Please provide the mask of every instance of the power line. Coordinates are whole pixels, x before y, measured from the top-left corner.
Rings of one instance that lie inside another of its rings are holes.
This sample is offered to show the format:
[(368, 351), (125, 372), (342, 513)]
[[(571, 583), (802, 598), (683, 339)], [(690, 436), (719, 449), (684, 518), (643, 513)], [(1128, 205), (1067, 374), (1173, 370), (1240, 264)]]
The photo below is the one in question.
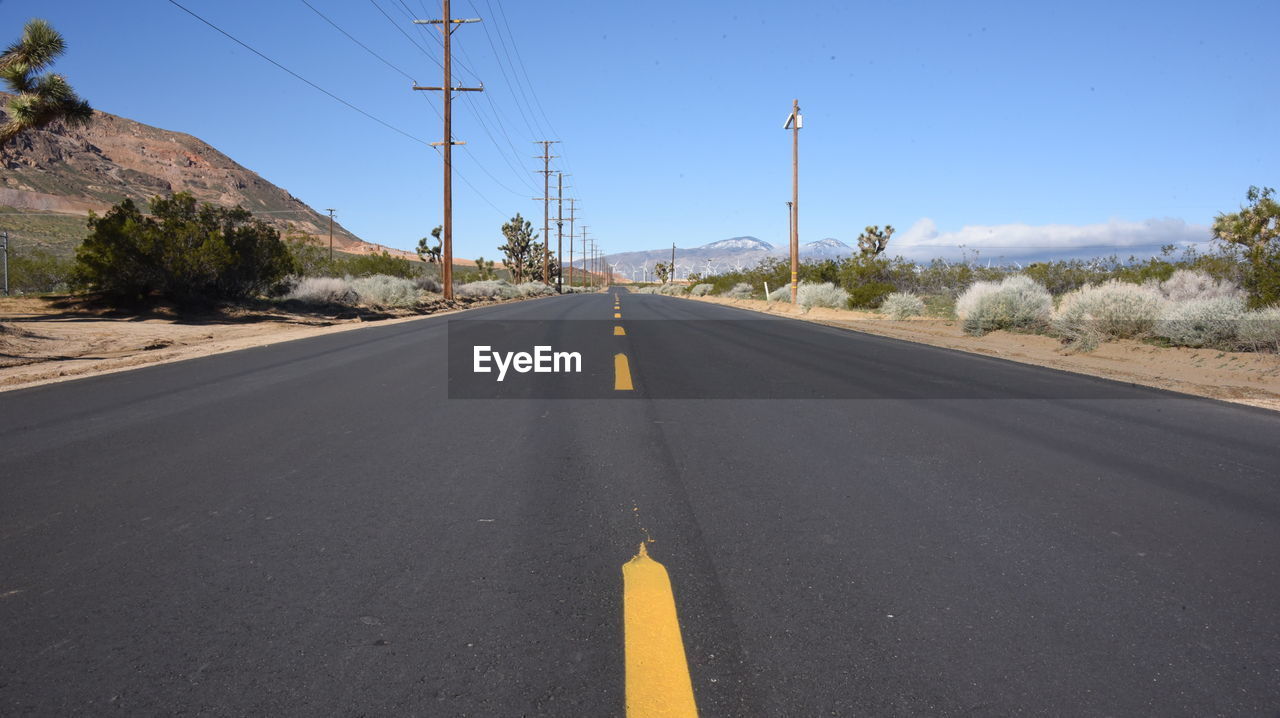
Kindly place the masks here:
[(380, 124), (408, 138), (425, 145), (431, 144), (396, 127), (360, 108), (336, 95), (281, 64), (199, 15), (174, 0), (167, 1), (231, 40), (299, 80), (351, 109)]
[(306, 6), (353, 42), (362, 48), (389, 67), (402, 75), (411, 81), (416, 83), (416, 80), (409, 74), (390, 62), (361, 42), (332, 20), (317, 9), (306, 0), (299, 0)]

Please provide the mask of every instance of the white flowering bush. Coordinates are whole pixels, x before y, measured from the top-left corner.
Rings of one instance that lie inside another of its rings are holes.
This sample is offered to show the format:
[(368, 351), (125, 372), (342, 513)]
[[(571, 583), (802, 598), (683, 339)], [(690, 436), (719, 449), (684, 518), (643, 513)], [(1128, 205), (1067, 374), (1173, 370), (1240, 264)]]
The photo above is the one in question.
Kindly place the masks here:
[(1179, 302), (1202, 299), (1226, 298), (1233, 299), (1243, 299), (1245, 295), (1239, 287), (1227, 280), (1218, 280), (1203, 271), (1196, 270), (1178, 269), (1166, 281), (1159, 283), (1159, 289), (1168, 301)]
[(332, 277), (303, 277), (295, 281), (289, 292), (285, 295), (285, 299), (320, 305), (329, 304), (354, 305), (357, 300), (357, 295), (348, 279)]
[(1280, 351), (1280, 307), (1270, 307), (1247, 312), (1241, 318), (1238, 325), (1238, 335), (1237, 339), (1240, 346), (1255, 351)]
[(816, 284), (808, 284), (802, 283), (797, 289), (797, 303), (806, 309), (814, 307), (846, 308), (849, 297), (848, 292), (841, 288), (837, 287), (831, 282)]
[(909, 292), (894, 292), (885, 297), (880, 307), (880, 311), (891, 319), (902, 320), (910, 317), (922, 315), (925, 309), (925, 305), (923, 299)]
[(350, 280), (351, 288), (355, 293), (360, 304), (382, 308), (407, 308), (415, 306), (419, 300), (419, 291), (413, 280), (379, 274)]
[(1027, 330), (1043, 325), (1048, 321), (1052, 308), (1052, 298), (1047, 290), (1033, 279), (1021, 274), (1009, 276), (1000, 282), (976, 282), (963, 292), (956, 302), (956, 314), (962, 320), (964, 332), (977, 336), (999, 329)]
[(504, 280), (481, 280), (460, 285), (455, 288), (455, 296), (459, 298), (481, 299), (492, 298), (512, 299), (519, 296), (519, 291), (512, 285)]
[(1051, 328), (1063, 338), (1069, 341), (1076, 350), (1093, 351), (1101, 340), (1114, 338), (1137, 338), (1149, 335), (1165, 308), (1167, 302), (1160, 290), (1152, 286), (1144, 286), (1112, 280), (1098, 285), (1088, 285), (1063, 295), (1051, 321)]
[(687, 286), (673, 283), (666, 283), (668, 284), (659, 285), (657, 293), (672, 296), (680, 296), (685, 294), (687, 290)]
[(774, 302), (790, 302), (791, 297), (789, 284), (785, 284), (770, 292), (767, 296), (767, 300)]
[(555, 288), (540, 282), (533, 282), (525, 282), (515, 286), (514, 288), (519, 297), (525, 297), (546, 296), (555, 294)]
[(734, 299), (746, 299), (751, 297), (753, 291), (749, 283), (741, 282), (736, 284), (722, 295)]
[(692, 296), (696, 296), (700, 297), (710, 294), (713, 288), (713, 285), (705, 283), (701, 283), (693, 286), (688, 293)]
[(1240, 323), (1246, 312), (1245, 301), (1235, 297), (1218, 297), (1170, 303), (1166, 312), (1154, 325), (1153, 333), (1175, 345), (1191, 347), (1233, 348), (1237, 343)]

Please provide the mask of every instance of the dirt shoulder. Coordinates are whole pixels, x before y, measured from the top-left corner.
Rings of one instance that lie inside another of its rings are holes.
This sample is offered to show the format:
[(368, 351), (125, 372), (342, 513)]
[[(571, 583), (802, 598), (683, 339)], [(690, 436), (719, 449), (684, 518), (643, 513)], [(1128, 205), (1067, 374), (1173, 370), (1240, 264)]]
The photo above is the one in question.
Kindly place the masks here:
[(1131, 340), (1105, 342), (1092, 353), (1070, 353), (1053, 337), (996, 331), (979, 338), (964, 334), (958, 321), (922, 318), (893, 321), (871, 312), (817, 308), (807, 312), (790, 304), (714, 297), (687, 298), (834, 326), (893, 338), (986, 355), (1026, 363), (1280, 411), (1280, 355), (1275, 354), (1162, 347)]
[(267, 304), (182, 315), (170, 308), (153, 308), (141, 314), (128, 315), (97, 307), (76, 297), (0, 297), (0, 391), (125, 370), (376, 325), (395, 324), (497, 303), (492, 301), (446, 303), (442, 301), (424, 307), (422, 311), (395, 310), (386, 312), (335, 308), (329, 312)]

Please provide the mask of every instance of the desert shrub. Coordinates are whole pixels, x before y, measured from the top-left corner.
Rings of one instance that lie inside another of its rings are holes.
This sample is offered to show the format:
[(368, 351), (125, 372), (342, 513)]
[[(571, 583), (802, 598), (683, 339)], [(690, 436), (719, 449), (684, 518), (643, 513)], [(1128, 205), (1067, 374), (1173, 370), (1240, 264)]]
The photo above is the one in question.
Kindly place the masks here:
[(848, 290), (848, 307), (853, 308), (873, 309), (881, 306), (886, 297), (895, 292), (896, 288), (894, 284), (886, 282), (870, 282), (852, 286)]
[(769, 292), (767, 296), (768, 301), (775, 302), (790, 302), (791, 297), (789, 284), (784, 284)]
[(295, 300), (309, 304), (322, 305), (334, 304), (345, 305), (354, 305), (358, 298), (348, 279), (331, 277), (303, 277), (297, 279), (285, 296), (285, 300)]
[(688, 288), (683, 285), (672, 283), (658, 285), (657, 293), (672, 296), (681, 296), (685, 294)]
[(90, 234), (76, 251), (75, 282), (119, 299), (140, 299), (154, 293), (179, 302), (239, 299), (257, 295), (281, 281), (293, 269), (291, 255), (276, 230), (242, 208), (229, 209), (195, 201), (191, 194), (178, 193), (168, 197), (156, 196), (151, 202), (152, 217), (144, 215), (128, 198), (100, 217), (89, 215)]
[(1035, 281), (1023, 275), (1012, 275), (999, 282), (975, 282), (956, 301), (956, 314), (963, 322), (963, 328), (966, 333), (977, 336), (999, 329), (1028, 330), (1044, 325), (1049, 318), (1052, 307), (1052, 299), (1047, 290)]
[(555, 289), (541, 282), (525, 282), (515, 286), (516, 291), (518, 296), (523, 297), (547, 296), (555, 293)]
[(1249, 311), (1243, 315), (1238, 324), (1238, 342), (1241, 347), (1255, 351), (1280, 351), (1280, 307), (1272, 307)]
[(1167, 280), (1159, 283), (1159, 291), (1170, 301), (1179, 302), (1202, 299), (1225, 298), (1244, 298), (1244, 292), (1230, 280), (1216, 279), (1202, 270), (1177, 269)]
[(8, 261), (9, 287), (12, 294), (30, 293), (69, 292), (75, 265), (73, 259), (55, 254), (40, 248), (18, 248), (11, 242)]
[(740, 282), (735, 284), (730, 288), (722, 293), (724, 297), (735, 299), (749, 299), (752, 295), (752, 290), (751, 286), (745, 282)]
[(423, 291), (438, 294), (442, 293), (443, 289), (443, 284), (436, 278), (431, 276), (421, 275), (413, 279), (414, 285), (419, 291)]
[(880, 311), (892, 319), (899, 320), (923, 314), (925, 307), (924, 301), (919, 297), (910, 293), (895, 292), (888, 295), (881, 304)]
[(1155, 324), (1153, 333), (1177, 346), (1198, 347), (1232, 348), (1237, 340), (1240, 321), (1245, 313), (1245, 301), (1238, 297), (1217, 297), (1170, 303), (1162, 317)]
[(797, 303), (806, 309), (814, 307), (844, 308), (849, 300), (849, 293), (837, 287), (831, 282), (821, 283), (802, 283), (797, 289)]
[(361, 304), (381, 308), (407, 308), (415, 306), (419, 299), (419, 292), (414, 282), (407, 278), (384, 275), (372, 275), (374, 276), (354, 278), (350, 282), (351, 286)]
[(923, 298), (925, 306), (925, 312), (931, 316), (941, 317), (950, 319), (956, 317), (955, 310), (956, 296), (948, 292), (928, 295)]
[(1133, 338), (1148, 335), (1161, 314), (1166, 301), (1160, 291), (1153, 287), (1111, 280), (1101, 285), (1087, 285), (1063, 296), (1051, 321), (1051, 327), (1078, 350), (1092, 351), (1100, 341), (1109, 338)]
[(353, 277), (365, 277), (379, 275), (406, 278), (413, 278), (425, 272), (425, 265), (420, 262), (412, 262), (402, 258), (391, 256), (386, 250), (372, 254), (351, 256), (344, 260), (338, 262), (338, 270)]
[(562, 288), (562, 293), (566, 294), (589, 293), (595, 292), (594, 288), (580, 286), (564, 285)]
[(699, 297), (709, 295), (714, 286), (706, 282), (694, 285), (688, 293), (692, 296), (697, 296)]
[(459, 298), (494, 298), (511, 299), (519, 296), (518, 289), (504, 280), (483, 280), (460, 285), (455, 288), (455, 296)]

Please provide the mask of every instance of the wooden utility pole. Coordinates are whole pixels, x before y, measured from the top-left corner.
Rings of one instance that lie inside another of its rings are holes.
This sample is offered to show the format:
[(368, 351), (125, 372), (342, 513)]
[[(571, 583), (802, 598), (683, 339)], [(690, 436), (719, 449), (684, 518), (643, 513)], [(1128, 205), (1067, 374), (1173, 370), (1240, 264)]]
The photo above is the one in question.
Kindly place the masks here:
[(582, 260), (584, 264), (584, 278), (583, 287), (588, 286), (590, 282), (589, 264), (587, 248), (587, 234), (588, 226), (584, 224), (582, 238)]
[(330, 208), (326, 210), (329, 214), (329, 261), (331, 265), (333, 261), (333, 254), (334, 216), (336, 209)]
[(452, 93), (456, 91), (483, 91), (483, 87), (471, 88), (454, 85), (451, 73), (451, 36), (458, 24), (480, 22), (479, 18), (467, 19), (455, 19), (451, 17), (450, 0), (442, 0), (442, 20), (413, 20), (414, 24), (439, 24), (443, 38), (443, 84), (439, 87), (413, 86), (413, 90), (441, 91), (443, 100), (443, 141), (430, 145), (442, 147), (443, 165), (442, 278), (444, 300), (453, 300), (452, 271), (452, 146), (464, 142), (454, 142), (452, 134)]
[(534, 170), (544, 174), (544, 193), (542, 198), (533, 198), (544, 202), (544, 222), (543, 243), (544, 247), (543, 256), (543, 280), (545, 284), (550, 284), (549, 260), (549, 201), (553, 198), (549, 198), (549, 176), (551, 172), (549, 165), (550, 160), (558, 157), (549, 154), (549, 146), (557, 141), (541, 140), (534, 143), (544, 145), (544, 153), (534, 158), (544, 159), (544, 170)]
[(791, 300), (793, 304), (797, 304), (798, 284), (799, 246), (798, 227), (798, 139), (799, 131), (802, 127), (802, 116), (798, 104), (798, 100), (793, 100), (793, 108), (784, 125), (784, 129), (791, 129), (793, 133), (793, 188), (791, 210), (790, 258), (791, 266)]
[(564, 269), (563, 260), (563, 225), (564, 221), (563, 214), (563, 173), (558, 171), (558, 193), (557, 200), (558, 204), (557, 227), (557, 270), (556, 285), (557, 293), (562, 293), (564, 281), (563, 278)]
[(573, 198), (569, 198), (571, 206), (570, 210), (571, 214), (569, 220), (570, 225), (569, 240), (569, 283), (573, 287), (575, 274), (573, 263), (574, 246), (575, 242), (574, 223), (576, 213), (575, 210), (575, 204), (576, 200)]
[(675, 273), (675, 262), (676, 246), (673, 242), (671, 257), (671, 263), (669, 269), (669, 275), (672, 282), (674, 282), (676, 278)]

